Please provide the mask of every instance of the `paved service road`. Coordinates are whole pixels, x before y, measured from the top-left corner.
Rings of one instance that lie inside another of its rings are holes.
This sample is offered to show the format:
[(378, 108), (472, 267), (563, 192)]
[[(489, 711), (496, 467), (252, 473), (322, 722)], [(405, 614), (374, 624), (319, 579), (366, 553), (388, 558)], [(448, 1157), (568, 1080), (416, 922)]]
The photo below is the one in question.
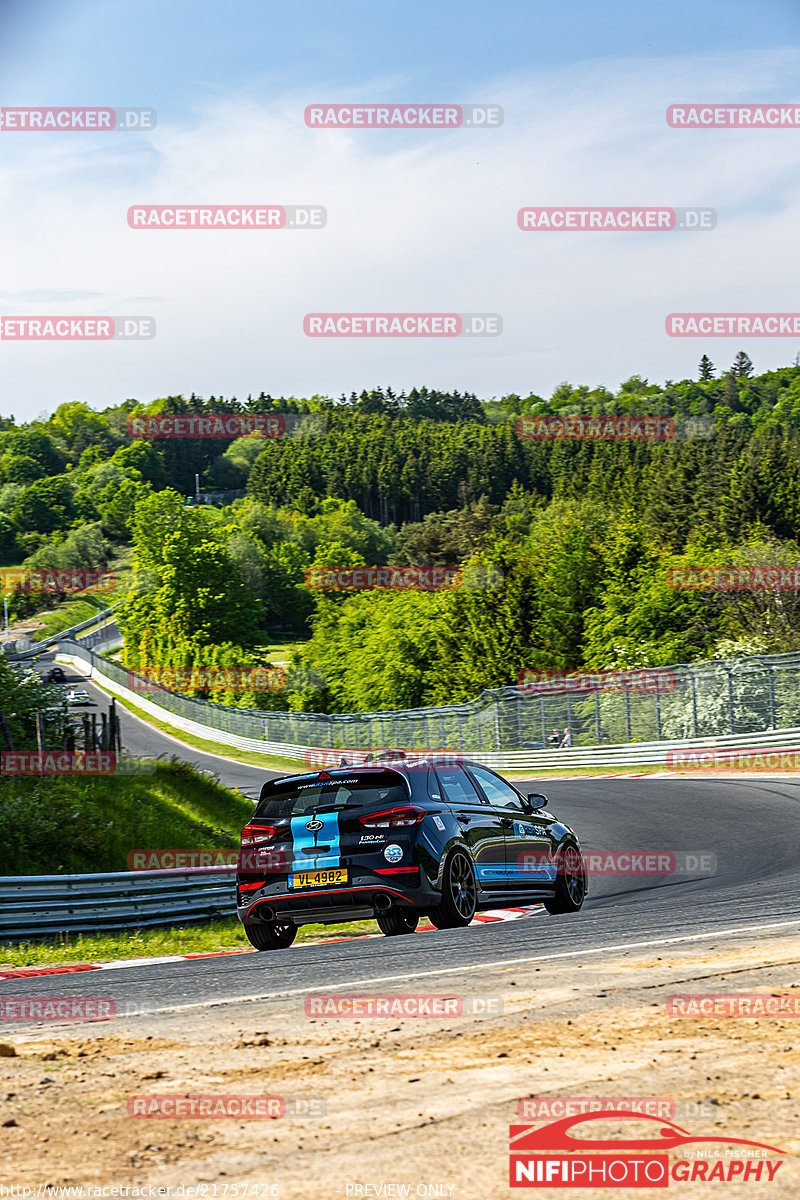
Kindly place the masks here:
[[(213, 773), (228, 787), (236, 788), (255, 801), (265, 778), (275, 777), (279, 772), (265, 770), (196, 750), (156, 730), (146, 722), (130, 713), (124, 706), (118, 705), (117, 710), (120, 721), (122, 744), (126, 751), (132, 755), (178, 757), (191, 763), (201, 770)], [(68, 684), (84, 688), (96, 703), (96, 708), (88, 707), (72, 710), (78, 712), (106, 711), (111, 697), (91, 682), (82, 671), (70, 664), (63, 664)], [(37, 665), (40, 674), (45, 675), (54, 661), (55, 652), (40, 655)]]

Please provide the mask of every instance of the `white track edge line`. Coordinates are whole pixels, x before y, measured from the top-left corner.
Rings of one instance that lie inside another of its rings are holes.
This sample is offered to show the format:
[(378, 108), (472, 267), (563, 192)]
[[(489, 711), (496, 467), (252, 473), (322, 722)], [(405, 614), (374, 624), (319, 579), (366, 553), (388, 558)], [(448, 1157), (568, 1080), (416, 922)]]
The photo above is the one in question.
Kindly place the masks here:
[(482, 970), (490, 970), (502, 967), (612, 953), (628, 950), (700, 941), (743, 933), (777, 929), (800, 925), (800, 917), (787, 921), (730, 928), (711, 932), (579, 950), (501, 960), (494, 962), (468, 965), (458, 964), (443, 968), (346, 981), (312, 988), (308, 986), (268, 995), (263, 993), (227, 997), (181, 1005), (147, 1009), (132, 1015), (143, 1016), (243, 1003), (286, 998), (325, 990), (332, 991), (344, 988)]

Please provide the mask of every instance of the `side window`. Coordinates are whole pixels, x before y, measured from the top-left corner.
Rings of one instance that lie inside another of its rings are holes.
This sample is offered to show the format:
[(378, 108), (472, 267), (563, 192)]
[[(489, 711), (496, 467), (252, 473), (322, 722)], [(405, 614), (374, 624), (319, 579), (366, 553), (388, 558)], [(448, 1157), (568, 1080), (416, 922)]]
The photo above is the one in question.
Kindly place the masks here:
[(484, 803), (474, 786), (462, 769), (458, 765), (449, 767), (437, 767), (435, 773), (440, 782), (444, 800), (451, 804), (479, 804)]
[(525, 811), (521, 799), (517, 792), (507, 783), (488, 769), (477, 766), (471, 765), (470, 770), (477, 780), (492, 806), (512, 807), (520, 811)]

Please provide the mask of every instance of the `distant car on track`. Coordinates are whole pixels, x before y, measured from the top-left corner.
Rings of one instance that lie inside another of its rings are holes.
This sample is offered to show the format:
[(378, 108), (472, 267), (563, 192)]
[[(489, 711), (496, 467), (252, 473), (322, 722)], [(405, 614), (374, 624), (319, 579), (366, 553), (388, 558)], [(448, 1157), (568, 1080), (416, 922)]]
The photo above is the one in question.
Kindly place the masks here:
[(67, 703), (71, 706), (83, 706), (94, 705), (95, 702), (84, 689), (71, 688), (66, 695)]
[(469, 761), (456, 762), (445, 756), (390, 764), (346, 765), (265, 782), (254, 814), (242, 831), (237, 879), (237, 911), (250, 943), (261, 951), (291, 946), (300, 925), (374, 918), (385, 935), (412, 934), (423, 914), (439, 929), (469, 925), (478, 909), (541, 903), (553, 914), (579, 911), (586, 895), (586, 874), (576, 833), (545, 809), (546, 797), (539, 794), (524, 795), (488, 767)]
[(62, 667), (56, 665), (51, 668), (46, 677), (47, 682), (52, 683), (66, 683), (66, 675)]

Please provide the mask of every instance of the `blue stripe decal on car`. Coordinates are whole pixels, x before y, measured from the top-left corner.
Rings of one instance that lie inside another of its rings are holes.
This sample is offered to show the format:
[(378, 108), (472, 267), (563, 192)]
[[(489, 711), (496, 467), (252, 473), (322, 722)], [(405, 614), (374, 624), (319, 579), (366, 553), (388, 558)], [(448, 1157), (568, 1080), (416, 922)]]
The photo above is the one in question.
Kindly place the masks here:
[(489, 865), (481, 864), (475, 864), (475, 869), (478, 881), (504, 881), (507, 877), (507, 871), (504, 864), (493, 864)]
[(555, 881), (557, 872), (557, 863), (545, 863), (540, 861), (533, 863), (527, 867), (509, 864), (507, 871), (507, 878), (512, 881)]
[[(293, 847), (292, 871), (334, 868), (341, 865), (341, 853), (338, 811), (291, 817), (291, 828)], [(325, 853), (316, 857), (311, 854), (304, 854), (303, 850), (312, 850), (315, 845), (330, 847)], [(323, 827), (315, 831), (306, 829), (307, 822), (320, 821)]]
[(556, 878), (557, 867), (556, 863), (550, 864), (538, 863), (527, 868), (512, 864), (476, 864), (475, 868), (478, 881), (483, 882), (554, 882)]

